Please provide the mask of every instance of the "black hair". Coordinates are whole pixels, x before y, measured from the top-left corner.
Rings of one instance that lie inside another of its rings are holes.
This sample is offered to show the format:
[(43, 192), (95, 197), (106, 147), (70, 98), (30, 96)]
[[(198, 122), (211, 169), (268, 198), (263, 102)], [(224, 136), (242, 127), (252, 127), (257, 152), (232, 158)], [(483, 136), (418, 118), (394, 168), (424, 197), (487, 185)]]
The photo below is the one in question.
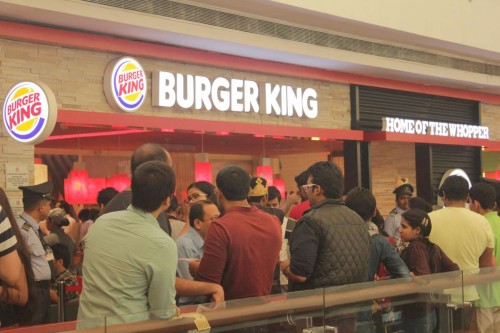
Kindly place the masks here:
[(169, 164), (170, 160), (167, 151), (163, 147), (158, 144), (154, 143), (147, 143), (142, 145), (136, 149), (133, 153), (131, 157), (131, 173), (133, 174), (139, 165), (145, 162), (150, 161), (160, 161)]
[(68, 214), (73, 218), (77, 217), (74, 209), (69, 203), (64, 200), (61, 200), (56, 203), (58, 203), (60, 208), (61, 208)]
[(206, 181), (199, 181), (191, 183), (186, 190), (190, 190), (192, 188), (196, 188), (200, 190), (202, 192), (207, 195), (207, 199), (211, 201), (213, 203), (217, 205), (217, 197), (215, 193), (215, 186), (212, 184)]
[(469, 197), (473, 200), (478, 201), (483, 209), (490, 210), (494, 209), (496, 201), (496, 193), (495, 189), (492, 185), (485, 183), (477, 183), (472, 186), (469, 190)]
[(240, 167), (235, 165), (231, 165), (224, 168), (218, 172), (216, 179), (216, 183), (218, 188), (227, 200), (231, 201), (246, 200), (250, 189), (250, 176), (247, 171)]
[(422, 210), (417, 208), (413, 208), (403, 213), (402, 216), (408, 223), (413, 229), (420, 228), (420, 235), (423, 237), (429, 237), (432, 227), (431, 221), (429, 216), (426, 212)]
[(51, 246), (51, 247), (54, 257), (55, 260), (63, 259), (63, 265), (66, 269), (70, 266), (71, 260), (69, 249), (65, 244), (57, 243)]
[(294, 178), (297, 185), (297, 187), (299, 187), (303, 185), (307, 184), (308, 177), (307, 170), (306, 170), (302, 172)]
[(107, 187), (98, 192), (97, 199), (97, 203), (100, 205), (106, 206), (119, 192), (114, 188), (112, 187)]
[(379, 209), (376, 209), (376, 213), (375, 214), (372, 218), (371, 220), (378, 228), (380, 234), (385, 236), (388, 237), (390, 237), (384, 229), (385, 222), (383, 217), (380, 212)]
[(469, 184), (467, 180), (463, 177), (458, 175), (454, 175), (447, 177), (440, 188), (438, 193), (441, 198), (444, 194), (447, 200), (458, 201), (466, 201), (468, 196)]
[(426, 212), (426, 213), (430, 213), (433, 209), (432, 205), (422, 198), (420, 197), (413, 197), (409, 199), (409, 205), (410, 209), (413, 208), (417, 208), (422, 210)]
[(89, 213), (89, 220), (93, 221), (93, 222), (98, 218), (100, 213), (99, 209), (95, 208), (90, 208)]
[(307, 170), (307, 175), (312, 177), (312, 183), (318, 185), (323, 189), (323, 193), (326, 198), (331, 198), (336, 199), (340, 198), (344, 191), (344, 188), (342, 172), (341, 170), (335, 163), (326, 161), (322, 161), (312, 164)]
[(167, 213), (175, 213), (179, 207), (178, 201), (176, 196), (174, 194), (171, 199), (169, 208), (164, 212)]
[(371, 220), (376, 209), (376, 200), (371, 191), (363, 187), (355, 187), (348, 192), (345, 201), (346, 206), (356, 212), (365, 221), (369, 221)]
[[(441, 251), (438, 250), (438, 246), (431, 242), (428, 237), (430, 234), (432, 227), (431, 220), (429, 216), (426, 212), (422, 210), (417, 208), (412, 208), (402, 214), (402, 218), (407, 221), (412, 229), (420, 228), (420, 237), (416, 240), (424, 242), (426, 246), (428, 252), (429, 260), (429, 266), (431, 270), (431, 273), (439, 273), (438, 268), (440, 264), (441, 260)], [(403, 256), (407, 255), (405, 253)]]
[(88, 208), (82, 208), (78, 214), (78, 219), (83, 223), (90, 219), (90, 209)]
[(276, 198), (278, 198), (278, 202), (281, 202), (282, 199), (280, 191), (277, 188), (277, 187), (270, 185), (272, 186), (268, 186), (268, 201), (273, 200)]
[(190, 226), (194, 228), (194, 223), (195, 219), (204, 220), (204, 207), (208, 205), (215, 204), (211, 201), (207, 200), (203, 200), (196, 202), (190, 207), (189, 214), (189, 220)]
[(147, 161), (138, 166), (132, 176), (131, 191), (132, 189), (132, 205), (137, 208), (146, 212), (155, 212), (167, 198), (171, 198), (175, 190), (176, 181), (174, 172), (172, 168), (164, 162), (156, 161)]

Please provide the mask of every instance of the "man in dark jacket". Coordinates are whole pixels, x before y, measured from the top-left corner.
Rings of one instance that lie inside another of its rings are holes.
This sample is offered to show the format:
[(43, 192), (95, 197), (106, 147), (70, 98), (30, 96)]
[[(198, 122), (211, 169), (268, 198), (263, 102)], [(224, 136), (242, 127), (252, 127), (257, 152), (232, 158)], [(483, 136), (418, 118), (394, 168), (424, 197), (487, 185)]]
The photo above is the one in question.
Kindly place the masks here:
[[(289, 291), (294, 291), (364, 282), (367, 281), (369, 264), (370, 240), (366, 225), (360, 216), (345, 205), (340, 198), (343, 193), (343, 179), (341, 169), (332, 162), (316, 162), (307, 169), (308, 181), (302, 187), (310, 201), (311, 209), (305, 212), (298, 222), (290, 238), (290, 249), (291, 259), (281, 263), (282, 272), (289, 278)], [(334, 325), (349, 331), (354, 331), (354, 315), (347, 318), (332, 318)]]

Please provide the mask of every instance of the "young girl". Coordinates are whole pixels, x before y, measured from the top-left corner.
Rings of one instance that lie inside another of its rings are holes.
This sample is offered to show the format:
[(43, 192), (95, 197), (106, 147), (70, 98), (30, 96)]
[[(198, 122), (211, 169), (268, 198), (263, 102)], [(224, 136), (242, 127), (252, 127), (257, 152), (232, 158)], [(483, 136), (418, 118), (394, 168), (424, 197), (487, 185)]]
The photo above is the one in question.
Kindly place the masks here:
[[(427, 213), (420, 209), (411, 209), (402, 214), (400, 232), (400, 236), (403, 241), (409, 242), (409, 246), (402, 252), (402, 257), (409, 269), (415, 276), (459, 270), (458, 265), (453, 262), (437, 245), (429, 241), (428, 237), (431, 231), (431, 221)], [(404, 319), (404, 326), (405, 332), (432, 332), (436, 325), (436, 316), (434, 308), (425, 303), (416, 303), (407, 305), (403, 313)]]

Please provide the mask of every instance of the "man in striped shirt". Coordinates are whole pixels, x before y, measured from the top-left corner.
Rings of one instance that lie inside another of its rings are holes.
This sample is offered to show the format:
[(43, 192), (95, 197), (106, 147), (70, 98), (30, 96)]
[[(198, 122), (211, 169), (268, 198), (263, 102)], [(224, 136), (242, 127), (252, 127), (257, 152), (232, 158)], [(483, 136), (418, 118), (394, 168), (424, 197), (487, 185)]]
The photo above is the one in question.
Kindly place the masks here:
[(7, 213), (1, 205), (0, 208), (0, 280), (4, 281), (8, 287), (6, 291), (0, 284), (0, 295), (8, 294), (7, 302), (10, 303), (20, 305), (25, 305), (28, 299), (28, 290), (24, 268), (16, 251), (17, 245), (17, 241), (11, 226)]

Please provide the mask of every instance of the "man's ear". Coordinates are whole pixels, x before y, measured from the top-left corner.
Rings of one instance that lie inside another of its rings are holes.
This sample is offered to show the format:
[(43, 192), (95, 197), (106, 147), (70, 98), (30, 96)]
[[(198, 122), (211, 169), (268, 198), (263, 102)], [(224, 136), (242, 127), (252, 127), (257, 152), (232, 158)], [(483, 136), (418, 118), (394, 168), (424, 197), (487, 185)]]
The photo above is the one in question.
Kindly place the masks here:
[(166, 207), (164, 210), (167, 210), (170, 206), (172, 198), (171, 196), (167, 196), (167, 197), (164, 202), (164, 203)]
[(199, 219), (195, 219), (194, 222), (194, 227), (196, 230), (200, 230), (201, 228), (201, 220)]

